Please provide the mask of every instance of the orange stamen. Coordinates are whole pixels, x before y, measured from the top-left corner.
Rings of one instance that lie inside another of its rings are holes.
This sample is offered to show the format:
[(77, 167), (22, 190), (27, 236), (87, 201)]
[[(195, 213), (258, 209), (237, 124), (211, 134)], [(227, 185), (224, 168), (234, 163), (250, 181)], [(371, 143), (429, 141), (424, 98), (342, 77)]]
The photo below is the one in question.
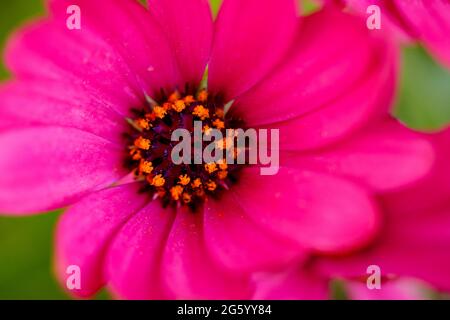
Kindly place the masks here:
[(144, 150), (148, 150), (150, 149), (151, 143), (149, 139), (146, 139), (141, 136), (135, 140), (134, 145), (139, 148)]

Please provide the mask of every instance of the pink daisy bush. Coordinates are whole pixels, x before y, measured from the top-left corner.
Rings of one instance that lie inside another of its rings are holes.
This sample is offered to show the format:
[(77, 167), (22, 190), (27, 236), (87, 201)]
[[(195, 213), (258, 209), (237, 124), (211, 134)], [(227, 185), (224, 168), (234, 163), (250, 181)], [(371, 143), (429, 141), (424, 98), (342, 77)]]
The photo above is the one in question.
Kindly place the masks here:
[[(436, 152), (435, 163), (432, 170), (422, 179), (404, 189), (387, 192), (378, 196), (378, 201), (383, 217), (381, 222), (383, 226), (377, 236), (369, 243), (359, 250), (334, 256), (318, 255), (311, 255), (308, 263), (302, 262), (288, 264), (283, 268), (274, 272), (259, 274), (255, 277), (256, 288), (254, 297), (260, 299), (326, 299), (330, 297), (328, 289), (331, 279), (340, 279), (345, 282), (348, 296), (354, 299), (425, 299), (431, 297), (431, 288), (444, 292), (450, 292), (450, 221), (450, 171), (448, 167), (448, 159), (450, 155), (450, 129), (429, 138)], [(368, 289), (367, 280), (375, 266), (382, 276), (379, 288)]]
[[(206, 0), (149, 0), (148, 8), (133, 0), (75, 0), (81, 11), (81, 30), (68, 30), (66, 9), (75, 1), (55, 0), (48, 2), (50, 15), (28, 26), (13, 36), (6, 50), (6, 62), (15, 77), (0, 88), (0, 212), (21, 215), (67, 207), (57, 226), (55, 264), (59, 279), (65, 286), (68, 266), (78, 266), (81, 271), (81, 287), (70, 292), (88, 298), (107, 285), (116, 297), (132, 299), (178, 298), (250, 298), (256, 295), (255, 273), (275, 271), (288, 264), (308, 262), (312, 255), (333, 257), (357, 251), (372, 242), (384, 229), (384, 211), (376, 198), (379, 193), (398, 192), (426, 176), (435, 162), (435, 147), (428, 138), (406, 129), (389, 115), (394, 94), (397, 69), (397, 49), (383, 31), (369, 31), (363, 19), (328, 7), (308, 17), (300, 17), (294, 0), (225, 0), (215, 20)], [(263, 176), (257, 165), (174, 165), (169, 156), (172, 146), (170, 136), (175, 128), (192, 129), (193, 120), (202, 120), (210, 128), (279, 129), (280, 168), (276, 175)]]
[(432, 52), (435, 57), (448, 67), (450, 67), (450, 2), (447, 0), (324, 0), (325, 2), (337, 4), (348, 7), (358, 12), (367, 17), (367, 8), (373, 5), (379, 6), (381, 15), (381, 22), (382, 28), (386, 28), (394, 31), (399, 39), (403, 41), (407, 41), (416, 40), (421, 42)]

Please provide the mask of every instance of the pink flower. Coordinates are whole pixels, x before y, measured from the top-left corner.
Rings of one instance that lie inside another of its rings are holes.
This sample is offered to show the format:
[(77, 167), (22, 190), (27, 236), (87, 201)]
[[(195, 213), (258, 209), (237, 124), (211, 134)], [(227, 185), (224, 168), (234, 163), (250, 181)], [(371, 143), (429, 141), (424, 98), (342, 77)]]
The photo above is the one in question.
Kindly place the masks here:
[(422, 42), (432, 53), (439, 60), (448, 67), (450, 67), (450, 2), (447, 0), (417, 0), (415, 1), (401, 0), (324, 0), (327, 2), (340, 4), (349, 6), (368, 18), (366, 11), (369, 6), (374, 4), (379, 6), (381, 10), (381, 15), (382, 25), (390, 29), (395, 31), (399, 38), (404, 40), (413, 39)]
[[(81, 288), (71, 292), (86, 298), (107, 284), (119, 298), (250, 298), (254, 288), (249, 276), (255, 271), (268, 270), (289, 262), (305, 259), (313, 252), (336, 254), (358, 249), (373, 240), (381, 224), (380, 210), (373, 196), (374, 192), (400, 189), (424, 176), (432, 166), (434, 153), (428, 140), (407, 130), (388, 115), (395, 87), (397, 51), (381, 34), (368, 31), (364, 20), (328, 9), (301, 20), (293, 0), (225, 0), (215, 23), (206, 0), (150, 0), (148, 10), (133, 0), (78, 0), (82, 13), (81, 30), (67, 30), (66, 9), (73, 1), (50, 1), (51, 16), (31, 25), (13, 37), (6, 52), (6, 61), (16, 78), (3, 87), (0, 94), (0, 211), (20, 215), (69, 206), (58, 224), (56, 236), (56, 268), (61, 282), (65, 284), (67, 266), (78, 265), (81, 271)], [(281, 169), (276, 176), (261, 176), (257, 167), (228, 168), (213, 168), (173, 166), (167, 158), (167, 137), (175, 126), (190, 127), (194, 117), (224, 122), (225, 126), (239, 125), (248, 128), (280, 128)], [(208, 91), (196, 91), (208, 65)], [(224, 104), (234, 100), (231, 110), (223, 117)]]
[[(429, 287), (446, 292), (450, 291), (450, 213), (450, 171), (448, 167), (448, 159), (450, 155), (450, 130), (429, 138), (435, 146), (437, 156), (433, 169), (427, 176), (408, 188), (397, 191), (385, 193), (379, 196), (379, 207), (384, 208), (382, 226), (371, 242), (359, 250), (339, 255), (313, 255), (307, 263), (303, 262), (288, 265), (276, 272), (263, 274), (255, 277), (256, 288), (254, 298), (259, 299), (299, 299), (303, 298), (324, 299), (329, 298), (328, 284), (331, 279), (341, 279), (346, 281), (349, 297), (356, 299), (420, 299), (431, 298)], [(373, 272), (366, 273), (369, 266), (378, 266), (381, 273), (381, 288), (369, 290), (366, 281)]]

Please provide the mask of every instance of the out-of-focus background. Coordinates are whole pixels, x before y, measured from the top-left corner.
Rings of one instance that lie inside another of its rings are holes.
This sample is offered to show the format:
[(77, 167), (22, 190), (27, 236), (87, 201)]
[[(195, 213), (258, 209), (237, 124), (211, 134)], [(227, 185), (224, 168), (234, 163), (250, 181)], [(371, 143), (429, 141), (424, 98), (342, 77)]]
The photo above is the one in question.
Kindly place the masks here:
[[(30, 217), (0, 217), (0, 299), (65, 299), (69, 298), (61, 289), (56, 282), (52, 271), (52, 256), (54, 227), (60, 212), (53, 212)], [(439, 129), (450, 123), (450, 72), (442, 68), (432, 60), (425, 50), (418, 46), (403, 48), (401, 81), (395, 109), (396, 115), (409, 126), (416, 129), (429, 131)], [(33, 18), (45, 14), (44, 7), (41, 0), (0, 0), (0, 48), (2, 52), (8, 36), (14, 29)], [(9, 74), (0, 60), (0, 81), (7, 81)], [(314, 7), (312, 3), (307, 2), (302, 4), (308, 13)], [(221, 0), (211, 0), (214, 10), (217, 11)], [(97, 299), (107, 299), (108, 295), (105, 291), (98, 295)], [(335, 287), (339, 297), (339, 287)]]

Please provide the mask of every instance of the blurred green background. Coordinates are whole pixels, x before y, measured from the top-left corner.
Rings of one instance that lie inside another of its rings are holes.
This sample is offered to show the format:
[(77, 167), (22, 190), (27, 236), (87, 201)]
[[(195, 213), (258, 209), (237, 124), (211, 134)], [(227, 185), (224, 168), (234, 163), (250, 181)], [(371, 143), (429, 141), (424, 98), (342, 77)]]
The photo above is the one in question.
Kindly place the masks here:
[[(53, 276), (51, 266), (53, 245), (52, 240), (55, 225), (59, 212), (54, 212), (36, 216), (16, 218), (8, 217), (0, 217), (0, 299), (68, 299), (67, 295), (59, 288)], [(450, 122), (450, 73), (437, 65), (421, 47), (416, 46), (403, 49), (402, 69), (400, 91), (397, 98), (395, 111), (399, 118), (413, 128), (429, 131), (441, 128)], [(43, 6), (40, 0), (2, 0), (0, 4), (0, 47), (2, 51), (8, 34), (18, 26), (32, 18), (44, 14)], [(0, 80), (7, 80), (9, 75), (0, 62)], [(211, 0), (216, 12), (221, 0)], [(97, 297), (101, 299), (108, 298), (107, 293), (103, 292)], [(306, 3), (306, 9), (311, 11), (312, 5)]]

